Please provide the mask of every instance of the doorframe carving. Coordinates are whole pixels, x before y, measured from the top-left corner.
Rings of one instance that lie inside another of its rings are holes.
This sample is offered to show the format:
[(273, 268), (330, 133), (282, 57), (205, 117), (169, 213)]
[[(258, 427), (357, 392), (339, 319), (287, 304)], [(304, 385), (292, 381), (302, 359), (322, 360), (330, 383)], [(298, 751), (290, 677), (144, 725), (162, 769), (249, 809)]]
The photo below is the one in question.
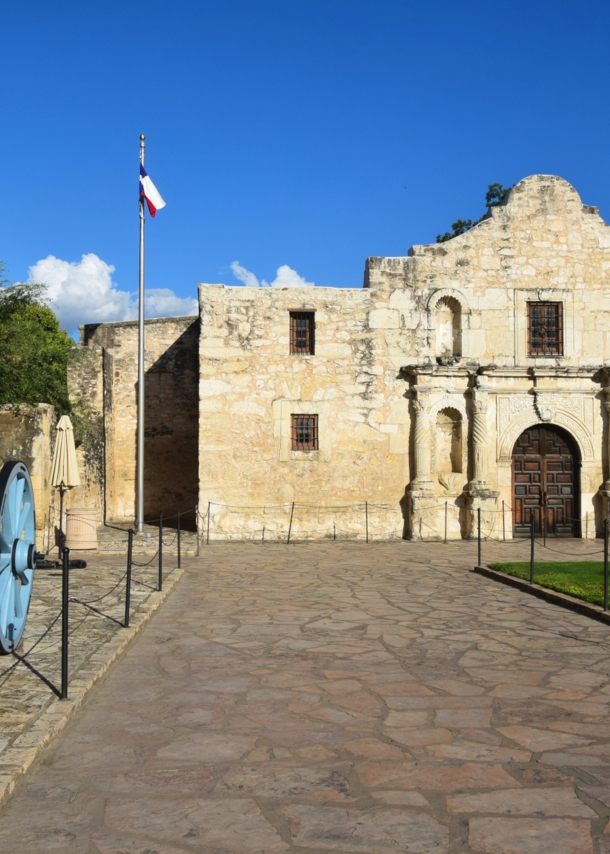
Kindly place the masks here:
[(537, 425), (546, 426), (553, 425), (565, 429), (576, 443), (580, 452), (582, 462), (594, 460), (593, 442), (585, 426), (571, 414), (558, 407), (551, 421), (541, 421), (531, 402), (531, 410), (523, 412), (513, 418), (500, 437), (498, 444), (498, 462), (511, 463), (514, 445), (519, 436), (528, 428)]

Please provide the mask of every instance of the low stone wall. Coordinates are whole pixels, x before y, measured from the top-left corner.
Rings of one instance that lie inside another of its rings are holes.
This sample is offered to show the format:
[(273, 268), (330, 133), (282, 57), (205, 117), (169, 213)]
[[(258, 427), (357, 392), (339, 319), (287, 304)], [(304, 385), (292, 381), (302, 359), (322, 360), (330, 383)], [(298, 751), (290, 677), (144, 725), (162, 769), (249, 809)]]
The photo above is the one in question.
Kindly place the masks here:
[(16, 409), (6, 405), (0, 407), (0, 468), (7, 461), (16, 460), (25, 463), (31, 475), (35, 501), (38, 548), (42, 547), (42, 535), (47, 529), (51, 520), (54, 492), (50, 483), (50, 477), (55, 421), (54, 407), (46, 403), (34, 407), (23, 407)]

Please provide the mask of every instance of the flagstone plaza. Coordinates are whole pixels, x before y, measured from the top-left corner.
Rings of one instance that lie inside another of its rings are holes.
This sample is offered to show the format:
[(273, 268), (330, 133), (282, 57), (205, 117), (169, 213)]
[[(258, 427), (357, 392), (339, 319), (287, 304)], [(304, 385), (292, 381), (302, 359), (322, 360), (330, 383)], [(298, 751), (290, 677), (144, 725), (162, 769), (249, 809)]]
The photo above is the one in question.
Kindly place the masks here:
[[(178, 585), (0, 813), (0, 850), (14, 853), (56, 850), (70, 854), (221, 854), (437, 852), (500, 854), (609, 854), (610, 836), (604, 834), (610, 812), (609, 627), (469, 572), (476, 557), (476, 543), (329, 544), (293, 545), (218, 544), (185, 561), (187, 570)], [(485, 560), (522, 556), (528, 544), (485, 544)], [(569, 541), (570, 551), (591, 551), (593, 542)]]

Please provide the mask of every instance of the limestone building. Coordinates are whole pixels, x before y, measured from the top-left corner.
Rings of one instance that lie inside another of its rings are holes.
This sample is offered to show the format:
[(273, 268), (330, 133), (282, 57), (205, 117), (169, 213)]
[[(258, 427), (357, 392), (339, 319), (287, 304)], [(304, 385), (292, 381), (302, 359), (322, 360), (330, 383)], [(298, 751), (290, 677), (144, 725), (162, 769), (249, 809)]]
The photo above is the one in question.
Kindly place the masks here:
[[(595, 208), (583, 204), (574, 188), (560, 177), (536, 175), (517, 183), (505, 201), (469, 232), (441, 244), (414, 246), (405, 257), (368, 258), (362, 289), (199, 286), (200, 317), (147, 321), (147, 512), (151, 517), (199, 507), (213, 538), (285, 538), (291, 517), (293, 537), (364, 536), (367, 524), (370, 537), (456, 538), (473, 536), (480, 509), (484, 536), (527, 536), (530, 522), (556, 536), (599, 536), (608, 507), (610, 480), (608, 465), (610, 393), (610, 230)], [(98, 493), (91, 487), (89, 501), (103, 503), (107, 520), (134, 518), (137, 326), (129, 322), (82, 328), (83, 353), (70, 376), (73, 388), (103, 420), (104, 456)]]

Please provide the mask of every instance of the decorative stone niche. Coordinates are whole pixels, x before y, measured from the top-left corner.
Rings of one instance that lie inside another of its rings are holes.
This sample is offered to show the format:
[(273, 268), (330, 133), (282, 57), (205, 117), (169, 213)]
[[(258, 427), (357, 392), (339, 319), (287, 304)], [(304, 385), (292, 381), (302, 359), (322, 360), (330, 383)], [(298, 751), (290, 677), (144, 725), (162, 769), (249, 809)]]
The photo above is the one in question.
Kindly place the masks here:
[(451, 297), (444, 297), (437, 302), (435, 323), (436, 331), (436, 356), (441, 359), (449, 359), (462, 356), (462, 340), (461, 329), (462, 323), (460, 302)]
[(435, 452), (436, 474), (440, 484), (450, 493), (459, 493), (463, 484), (464, 456), (462, 421), (461, 414), (456, 409), (446, 408), (439, 411), (436, 418), (435, 437)]

